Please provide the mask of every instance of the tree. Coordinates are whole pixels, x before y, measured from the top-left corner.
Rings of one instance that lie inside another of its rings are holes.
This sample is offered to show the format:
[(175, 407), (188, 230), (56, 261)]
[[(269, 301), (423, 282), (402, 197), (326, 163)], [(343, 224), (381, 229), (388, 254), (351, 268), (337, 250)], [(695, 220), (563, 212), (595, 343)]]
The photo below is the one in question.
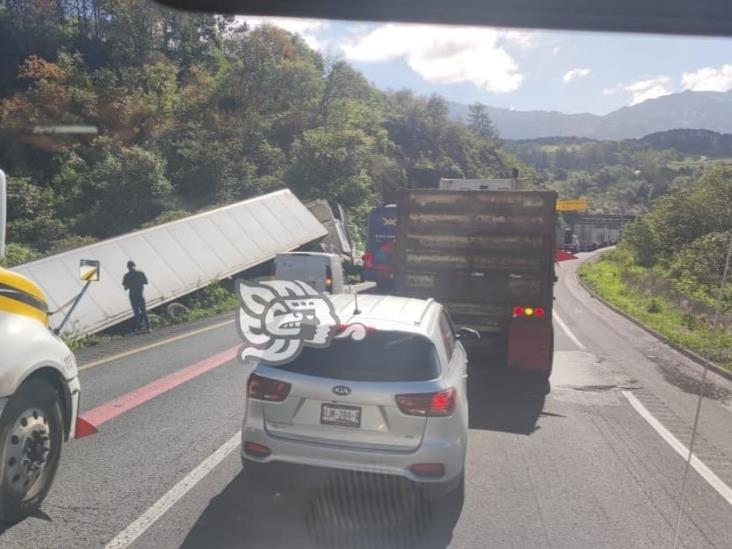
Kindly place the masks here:
[(487, 107), (480, 103), (476, 103), (468, 107), (468, 114), (469, 124), (472, 129), (482, 137), (490, 139), (494, 139), (498, 137), (498, 134), (488, 113)]
[(129, 231), (159, 213), (163, 208), (163, 202), (173, 189), (165, 176), (165, 164), (159, 156), (140, 147), (125, 147), (101, 137), (96, 143), (90, 168), (84, 176), (84, 201), (88, 208), (80, 222), (80, 228), (85, 232), (104, 237)]
[(302, 197), (308, 199), (322, 198), (341, 203), (347, 207), (356, 207), (373, 193), (373, 182), (366, 171), (367, 161), (373, 153), (373, 142), (362, 130), (354, 129), (331, 130), (326, 128), (315, 128), (306, 132), (296, 143), (293, 149), (293, 163), (286, 177), (289, 184)]
[(58, 238), (65, 230), (65, 224), (55, 216), (55, 198), (52, 189), (38, 187), (29, 178), (11, 177), (8, 180), (8, 239), (14, 242), (32, 243), (36, 248), (43, 250), (47, 249), (52, 241)]
[[(714, 305), (719, 294), (720, 286), (725, 266), (730, 240), (732, 233), (728, 232), (712, 232), (700, 237), (684, 247), (677, 252), (670, 264), (669, 273), (673, 280), (675, 289), (684, 295), (694, 297), (709, 304)], [(732, 303), (732, 287), (728, 283), (724, 289), (723, 298), (728, 309)]]
[[(166, 220), (181, 210), (191, 211), (276, 190), (287, 184), (302, 198), (324, 198), (347, 206), (349, 218), (365, 224), (369, 208), (392, 198), (401, 187), (426, 181), (433, 185), (440, 177), (507, 177), (513, 167), (526, 168), (490, 133), (482, 133), (449, 116), (447, 102), (439, 96), (419, 97), (410, 92), (383, 92), (368, 83), (362, 74), (342, 59), (325, 59), (298, 36), (269, 24), (252, 28), (233, 19), (178, 12), (143, 0), (11, 0), (0, 5), (0, 163), (14, 186), (10, 237), (41, 251), (66, 248)], [(34, 126), (79, 125), (96, 127), (95, 136), (35, 135)]]
[(625, 249), (629, 249), (633, 257), (638, 264), (647, 267), (653, 266), (657, 261), (659, 237), (655, 232), (651, 224), (646, 216), (641, 216), (628, 225), (623, 232), (622, 245)]

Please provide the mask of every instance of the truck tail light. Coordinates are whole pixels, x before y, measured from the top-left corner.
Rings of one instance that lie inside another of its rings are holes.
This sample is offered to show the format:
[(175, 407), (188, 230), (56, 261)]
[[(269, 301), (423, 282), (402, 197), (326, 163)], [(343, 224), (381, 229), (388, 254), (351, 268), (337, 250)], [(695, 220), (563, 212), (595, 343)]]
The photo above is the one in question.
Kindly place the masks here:
[(454, 388), (450, 388), (443, 391), (431, 393), (401, 394), (395, 397), (396, 402), (401, 412), (407, 415), (431, 417), (443, 417), (451, 415), (455, 408), (456, 392)]
[(513, 308), (513, 318), (530, 317), (545, 317), (545, 309), (541, 307), (521, 306), (517, 306)]
[(276, 402), (282, 402), (288, 395), (292, 385), (288, 383), (265, 377), (252, 373), (248, 379), (247, 384), (247, 393), (248, 397), (260, 400)]

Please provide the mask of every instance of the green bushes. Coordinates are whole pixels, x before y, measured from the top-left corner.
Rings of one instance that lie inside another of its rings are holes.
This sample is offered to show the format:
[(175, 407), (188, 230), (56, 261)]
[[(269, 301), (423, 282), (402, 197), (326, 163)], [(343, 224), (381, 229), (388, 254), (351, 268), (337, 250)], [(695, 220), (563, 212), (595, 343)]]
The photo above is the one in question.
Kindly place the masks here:
[(5, 267), (10, 267), (31, 261), (39, 257), (39, 253), (30, 247), (14, 243), (9, 243), (6, 247), (4, 258), (0, 259), (0, 266)]
[[(732, 165), (719, 165), (710, 168), (691, 184), (675, 187), (671, 192), (655, 201), (649, 213), (639, 217), (625, 229), (620, 250), (637, 265), (648, 268), (656, 268), (669, 279), (674, 292), (713, 307), (717, 299), (730, 238), (732, 234)], [(725, 309), (732, 309), (732, 288), (724, 290), (723, 300)]]
[[(669, 265), (669, 274), (673, 282), (674, 289), (681, 294), (714, 307), (718, 298), (721, 280), (724, 270), (727, 254), (732, 233), (719, 233), (715, 232), (704, 235), (685, 246), (674, 255)], [(722, 296), (722, 305), (727, 310), (732, 309), (732, 284), (726, 284)]]

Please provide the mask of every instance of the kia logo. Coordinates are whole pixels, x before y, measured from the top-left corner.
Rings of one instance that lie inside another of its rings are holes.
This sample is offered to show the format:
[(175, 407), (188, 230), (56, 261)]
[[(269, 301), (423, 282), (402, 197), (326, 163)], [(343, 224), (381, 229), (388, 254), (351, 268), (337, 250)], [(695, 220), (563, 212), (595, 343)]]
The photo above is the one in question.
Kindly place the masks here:
[(342, 396), (346, 396), (350, 394), (351, 394), (351, 389), (346, 386), (338, 385), (333, 387), (332, 392), (337, 395)]

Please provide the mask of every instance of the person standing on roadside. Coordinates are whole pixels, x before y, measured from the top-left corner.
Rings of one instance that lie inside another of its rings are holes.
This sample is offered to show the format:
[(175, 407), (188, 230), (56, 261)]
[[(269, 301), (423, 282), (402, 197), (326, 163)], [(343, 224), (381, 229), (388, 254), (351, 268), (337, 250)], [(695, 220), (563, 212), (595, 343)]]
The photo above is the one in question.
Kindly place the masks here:
[(122, 283), (125, 290), (127, 290), (134, 315), (135, 327), (136, 332), (144, 332), (148, 333), (151, 331), (149, 319), (146, 310), (146, 305), (144, 297), (144, 286), (149, 283), (143, 271), (137, 271), (135, 262), (131, 260), (127, 262), (128, 272), (124, 275)]

